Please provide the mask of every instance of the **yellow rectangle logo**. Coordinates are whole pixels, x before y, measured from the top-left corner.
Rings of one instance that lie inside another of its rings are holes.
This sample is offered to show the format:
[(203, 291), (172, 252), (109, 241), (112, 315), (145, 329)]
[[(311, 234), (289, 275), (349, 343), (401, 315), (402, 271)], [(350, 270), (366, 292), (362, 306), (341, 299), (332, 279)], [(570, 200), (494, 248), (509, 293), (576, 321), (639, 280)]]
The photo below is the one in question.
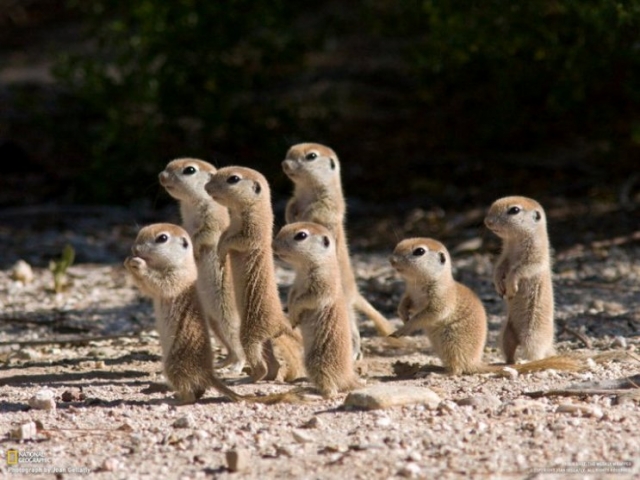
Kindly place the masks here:
[(7, 461), (7, 465), (16, 465), (19, 463), (18, 459), (19, 457), (18, 450), (12, 449), (8, 450), (7, 450), (6, 454), (8, 455), (6, 457)]

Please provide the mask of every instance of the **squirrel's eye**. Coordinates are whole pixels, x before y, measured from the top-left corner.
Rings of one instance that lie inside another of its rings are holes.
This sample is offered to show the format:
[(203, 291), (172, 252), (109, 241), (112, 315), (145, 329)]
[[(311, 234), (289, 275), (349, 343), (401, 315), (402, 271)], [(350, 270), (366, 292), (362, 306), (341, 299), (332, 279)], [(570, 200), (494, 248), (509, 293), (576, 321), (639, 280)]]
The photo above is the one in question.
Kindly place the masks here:
[(446, 262), (446, 256), (443, 252), (439, 252), (439, 257), (440, 263), (444, 265)]
[(297, 241), (301, 241), (305, 240), (308, 236), (307, 232), (305, 231), (300, 231), (294, 236), (294, 240)]
[(187, 166), (187, 167), (183, 169), (182, 173), (185, 175), (192, 175), (196, 173), (196, 171), (195, 167), (191, 166)]
[(315, 160), (318, 156), (316, 152), (309, 152), (305, 157), (306, 160), (311, 161)]
[(155, 240), (156, 243), (166, 243), (169, 239), (168, 235), (164, 234), (161, 234), (157, 236)]
[(412, 251), (413, 256), (423, 256), (426, 252), (426, 251), (423, 247), (419, 247), (415, 249)]
[(517, 206), (513, 206), (508, 209), (507, 214), (512, 215), (516, 215), (521, 212), (521, 208)]
[(239, 176), (235, 175), (231, 175), (231, 176), (227, 178), (227, 183), (230, 184), (234, 184), (238, 183), (241, 179)]

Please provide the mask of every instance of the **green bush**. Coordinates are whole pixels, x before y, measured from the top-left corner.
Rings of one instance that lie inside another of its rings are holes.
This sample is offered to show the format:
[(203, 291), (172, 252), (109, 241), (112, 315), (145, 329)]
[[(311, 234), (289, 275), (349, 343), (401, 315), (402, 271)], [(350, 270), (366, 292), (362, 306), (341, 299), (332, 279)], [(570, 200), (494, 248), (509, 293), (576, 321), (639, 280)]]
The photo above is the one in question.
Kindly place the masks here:
[(411, 95), (417, 109), (439, 113), (431, 127), (443, 134), (436, 142), (445, 147), (466, 149), (474, 147), (530, 149), (541, 143), (595, 135), (603, 138), (629, 141), (637, 126), (640, 101), (640, 45), (637, 40), (640, 29), (640, 3), (608, 0), (534, 0), (526, 2), (499, 0), (474, 1), (426, 0), (421, 2), (370, 2), (370, 18), (378, 20), (374, 27), (379, 36), (404, 39), (417, 87)]
[[(177, 156), (198, 156), (220, 164), (241, 162), (269, 173), (279, 169), (279, 160), (292, 142), (305, 139), (328, 142), (349, 159), (365, 148), (368, 165), (347, 165), (345, 178), (353, 195), (375, 180), (382, 182), (372, 195), (388, 194), (398, 189), (388, 176), (389, 168), (413, 165), (453, 152), (460, 153), (532, 151), (584, 141), (601, 146), (598, 154), (579, 161), (599, 162), (604, 158), (623, 174), (633, 168), (640, 142), (640, 50), (637, 33), (640, 29), (640, 3), (605, 0), (533, 0), (528, 2), (431, 0), (410, 3), (367, 0), (360, 2), (304, 2), (235, 0), (226, 2), (140, 0), (135, 2), (97, 0), (75, 3), (90, 21), (92, 46), (86, 55), (66, 56), (56, 67), (77, 113), (74, 119), (56, 125), (65, 148), (79, 151), (86, 167), (77, 185), (77, 200), (124, 201), (158, 188), (154, 176), (168, 160)], [(450, 162), (441, 159), (442, 169), (429, 171), (429, 182), (441, 183), (440, 174), (454, 175)], [(384, 56), (397, 60), (377, 67), (376, 60)], [(429, 191), (438, 191), (443, 185), (432, 185)], [(94, 178), (106, 180), (98, 186)]]
[[(88, 37), (93, 43), (89, 53), (82, 55), (67, 55), (60, 60), (55, 70), (81, 111), (74, 123), (57, 126), (66, 130), (63, 136), (74, 136), (87, 158), (76, 196), (93, 201), (129, 200), (155, 184), (156, 174), (169, 159), (179, 156), (197, 156), (217, 163), (219, 150), (230, 153), (250, 150), (263, 160), (276, 152), (278, 161), (285, 153), (279, 133), (285, 124), (291, 121), (291, 101), (279, 93), (285, 80), (299, 69), (303, 58), (303, 45), (313, 40), (309, 33), (290, 27), (303, 7), (294, 2), (238, 0), (219, 2), (141, 0), (133, 2), (97, 0), (90, 2), (77, 1), (73, 7), (81, 10), (90, 23)], [(96, 178), (110, 178), (102, 186), (88, 180)]]

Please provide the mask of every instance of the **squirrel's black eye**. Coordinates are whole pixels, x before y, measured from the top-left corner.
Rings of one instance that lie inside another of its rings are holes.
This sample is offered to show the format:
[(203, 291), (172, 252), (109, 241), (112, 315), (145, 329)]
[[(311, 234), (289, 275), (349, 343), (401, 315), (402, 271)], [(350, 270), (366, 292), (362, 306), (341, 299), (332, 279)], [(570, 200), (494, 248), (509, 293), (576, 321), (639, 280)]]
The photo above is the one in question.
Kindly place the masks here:
[(192, 175), (196, 173), (196, 168), (192, 166), (188, 166), (184, 168), (182, 172), (185, 175)]
[(508, 209), (507, 214), (512, 215), (516, 215), (521, 212), (521, 208), (517, 206), (513, 206)]
[(300, 231), (294, 236), (294, 240), (297, 241), (301, 241), (305, 240), (308, 236), (307, 232), (305, 231)]
[(440, 263), (444, 265), (446, 262), (446, 256), (443, 252), (439, 252), (439, 257)]
[(227, 178), (227, 183), (230, 184), (234, 184), (238, 183), (241, 179), (239, 176), (235, 175), (231, 175), (231, 176)]
[(306, 160), (311, 161), (315, 160), (318, 156), (316, 152), (309, 152), (305, 157)]
[(413, 256), (423, 256), (426, 252), (426, 251), (423, 247), (419, 247), (415, 249), (414, 249), (412, 253)]
[(158, 243), (166, 243), (169, 239), (168, 235), (163, 233), (163, 234), (158, 235), (155, 239), (155, 242)]

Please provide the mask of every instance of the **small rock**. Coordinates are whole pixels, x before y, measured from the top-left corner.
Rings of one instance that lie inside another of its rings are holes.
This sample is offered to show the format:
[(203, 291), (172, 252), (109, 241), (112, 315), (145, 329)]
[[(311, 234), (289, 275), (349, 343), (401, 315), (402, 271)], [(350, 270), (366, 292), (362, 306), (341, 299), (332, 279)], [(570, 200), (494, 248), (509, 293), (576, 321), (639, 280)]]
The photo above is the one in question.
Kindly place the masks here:
[(591, 302), (588, 309), (588, 313), (592, 314), (596, 314), (602, 312), (604, 309), (604, 301), (599, 299), (596, 299)]
[(438, 408), (439, 411), (444, 412), (452, 413), (458, 410), (458, 408), (459, 408), (457, 403), (453, 401), (444, 399), (439, 405)]
[(502, 404), (501, 399), (494, 395), (478, 395), (476, 396), (468, 397), (457, 400), (456, 403), (460, 406), (471, 406), (478, 410), (482, 411), (489, 410), (493, 410), (499, 408)]
[(234, 449), (226, 452), (226, 456), (227, 466), (230, 471), (235, 472), (246, 470), (249, 466), (250, 458), (250, 454), (248, 450), (244, 449)]
[(398, 475), (407, 478), (415, 478), (419, 477), (421, 472), (421, 468), (417, 464), (410, 462), (405, 466), (398, 471)]
[(33, 360), (38, 359), (42, 357), (42, 354), (36, 350), (29, 348), (24, 348), (17, 352), (16, 357), (22, 360)]
[(61, 399), (64, 402), (81, 401), (86, 398), (85, 394), (78, 388), (74, 388), (76, 387), (70, 389), (63, 392)]
[(195, 426), (195, 422), (191, 414), (188, 414), (175, 420), (172, 426), (175, 428), (194, 428)]
[(302, 444), (315, 442), (314, 441), (314, 437), (310, 435), (306, 432), (302, 430), (299, 430), (295, 429), (293, 430), (292, 431), (292, 435), (295, 441)]
[(624, 349), (628, 348), (627, 347), (627, 341), (625, 337), (621, 336), (616, 336), (613, 341), (612, 343), (612, 347), (618, 347)]
[(120, 461), (116, 458), (112, 457), (104, 460), (102, 464), (100, 469), (104, 471), (112, 472), (118, 470), (120, 467)]
[(621, 303), (617, 302), (605, 302), (603, 306), (604, 312), (612, 316), (615, 316), (623, 314), (627, 312), (627, 308), (624, 307)]
[(12, 280), (19, 281), (23, 283), (23, 284), (27, 284), (33, 281), (34, 277), (33, 271), (31, 266), (27, 262), (23, 260), (18, 260), (12, 268), (10, 276)]
[(519, 376), (518, 371), (511, 367), (504, 367), (503, 366), (502, 371), (506, 377), (512, 379), (510, 380), (514, 380)]
[(134, 430), (132, 426), (129, 424), (125, 422), (116, 429), (116, 430), (120, 431), (131, 432)]
[(28, 403), (30, 407), (34, 409), (45, 410), (52, 410), (56, 408), (56, 404), (54, 398), (54, 392), (48, 389), (44, 389), (39, 391), (33, 396), (29, 399)]
[(281, 456), (291, 458), (293, 457), (293, 453), (290, 448), (286, 446), (276, 445), (275, 449), (276, 453), (277, 456)]
[(17, 440), (26, 440), (31, 439), (36, 437), (37, 433), (37, 427), (35, 422), (29, 421), (21, 424), (16, 428), (10, 431), (10, 438)]
[(513, 401), (511, 408), (515, 413), (545, 411), (547, 407), (539, 401), (527, 399), (518, 398)]
[(379, 384), (350, 392), (343, 403), (345, 407), (359, 408), (368, 410), (379, 409), (411, 404), (422, 404), (427, 406), (432, 409), (437, 408), (441, 401), (440, 397), (432, 390), (424, 387), (403, 386)]
[(205, 430), (199, 429), (194, 432), (194, 437), (198, 440), (204, 440), (210, 437), (209, 433)]
[(106, 365), (104, 361), (103, 360), (99, 360), (94, 362), (94, 367), (97, 369), (104, 369)]
[(575, 413), (580, 414), (598, 419), (602, 418), (604, 414), (601, 408), (595, 405), (586, 405), (566, 404), (562, 404), (557, 407), (556, 412), (563, 413)]
[(386, 427), (391, 425), (392, 423), (391, 419), (388, 417), (382, 417), (376, 420), (376, 426), (381, 427)]
[(322, 424), (321, 420), (316, 416), (315, 416), (313, 417), (312, 417), (306, 422), (302, 424), (302, 428), (306, 428), (311, 429), (319, 428)]

